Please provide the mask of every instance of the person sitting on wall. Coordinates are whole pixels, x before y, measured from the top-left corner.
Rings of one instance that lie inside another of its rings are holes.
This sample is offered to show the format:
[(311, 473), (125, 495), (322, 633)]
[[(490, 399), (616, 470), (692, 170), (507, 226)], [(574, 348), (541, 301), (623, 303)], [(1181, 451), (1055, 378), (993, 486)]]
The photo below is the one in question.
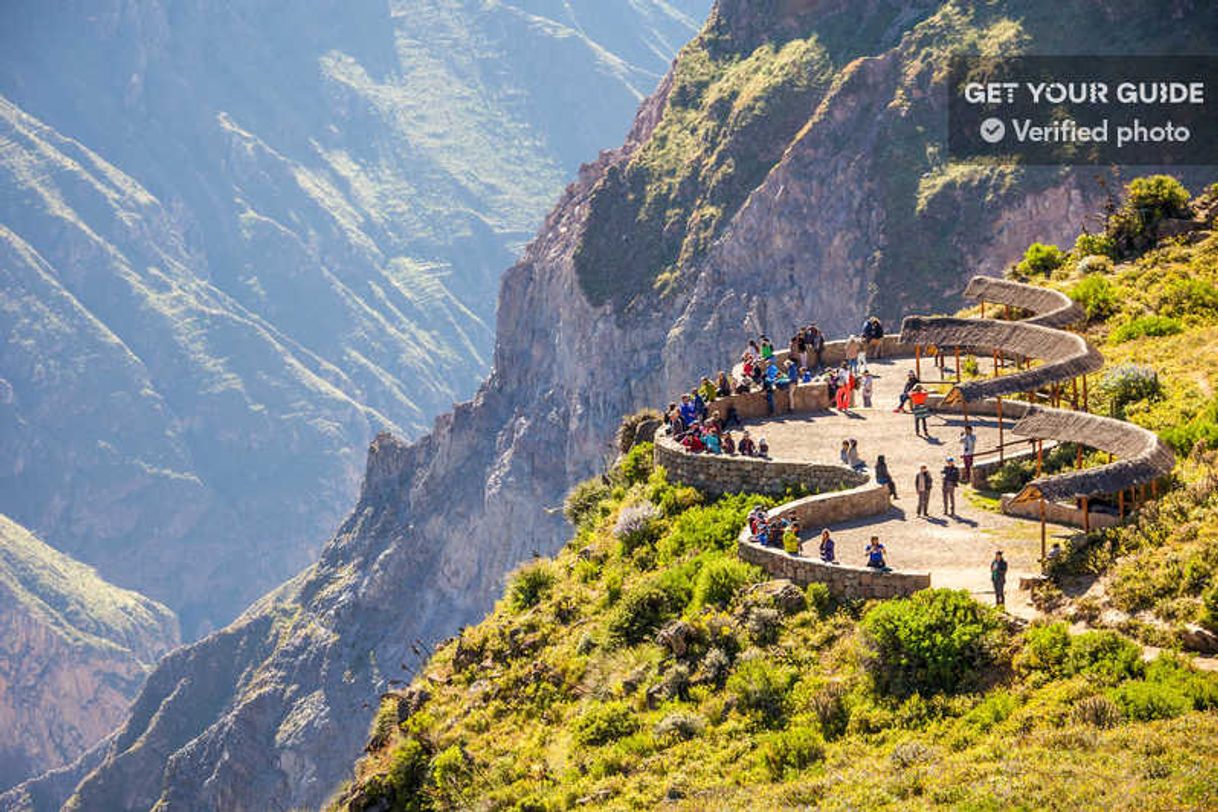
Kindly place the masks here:
[(721, 370), (718, 374), (715, 383), (716, 397), (726, 397), (732, 395), (732, 385), (728, 375), (725, 371)]
[(878, 536), (873, 535), (864, 551), (867, 556), (867, 567), (886, 572), (891, 570), (886, 563), (885, 558), (885, 547), (880, 541)]
[(763, 505), (757, 504), (750, 512), (747, 518), (750, 534), (755, 536), (766, 519), (766, 511)]
[(757, 449), (755, 444), (748, 431), (745, 430), (738, 444), (737, 450), (742, 456), (753, 457), (757, 455)]
[(761, 348), (761, 358), (765, 360), (772, 360), (774, 357), (774, 349), (772, 343), (768, 337), (764, 334), (760, 336)]
[(823, 362), (824, 336), (815, 323), (808, 326), (808, 336), (806, 340), (808, 345), (809, 355), (809, 360), (814, 362), (814, 364), (808, 364), (818, 370), (823, 367)]
[(811, 370), (806, 366), (802, 366), (799, 371), (799, 381), (804, 384), (813, 382), (813, 376)]
[(681, 403), (679, 407), (679, 415), (684, 424), (687, 429), (700, 420), (699, 410), (690, 395), (684, 393), (681, 397)]
[(858, 441), (854, 438), (850, 438), (848, 442), (847, 459), (849, 466), (856, 471), (861, 471), (866, 468), (866, 464), (860, 456), (858, 448)]
[(720, 438), (721, 447), (724, 454), (735, 455), (736, 451), (736, 447), (735, 442), (730, 432), (725, 431)]
[(686, 433), (681, 441), (686, 450), (692, 453), (699, 453), (705, 450), (705, 445), (701, 437), (701, 433), (698, 426), (694, 426)]
[(798, 522), (785, 522), (786, 526), (782, 535), (782, 541), (784, 550), (789, 554), (795, 556), (799, 555), (800, 549), (800, 545), (799, 534), (800, 530)]
[(820, 557), (823, 562), (830, 563), (837, 563), (835, 557), (835, 542), (831, 536), (829, 528), (824, 528), (822, 531), (819, 544)]
[(709, 377), (703, 377), (698, 388), (698, 393), (701, 397), (704, 403), (709, 404), (715, 400), (718, 394), (717, 388), (715, 383), (711, 381)]
[(723, 452), (719, 435), (712, 430), (705, 430), (702, 439), (707, 451), (713, 454), (719, 454)]
[(769, 459), (769, 448), (765, 438), (759, 438), (757, 445), (757, 456), (763, 458)]

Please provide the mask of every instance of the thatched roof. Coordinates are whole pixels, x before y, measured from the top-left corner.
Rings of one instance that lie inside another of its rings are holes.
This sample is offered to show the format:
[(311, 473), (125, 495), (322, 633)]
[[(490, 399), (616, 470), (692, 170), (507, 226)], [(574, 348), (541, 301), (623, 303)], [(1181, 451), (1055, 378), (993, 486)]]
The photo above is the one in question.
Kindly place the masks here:
[(1030, 369), (996, 377), (957, 384), (943, 400), (946, 405), (974, 402), (992, 397), (1036, 390), (1046, 385), (1096, 371), (1103, 367), (1103, 357), (1079, 335), (1022, 321), (1018, 322), (947, 317), (924, 317), (910, 316), (903, 321), (901, 333), (901, 342), (937, 346), (945, 349), (959, 347), (964, 351), (988, 354), (997, 349), (1005, 353), (1040, 359), (1044, 363)]
[(1050, 327), (1064, 327), (1081, 321), (1085, 314), (1081, 306), (1060, 291), (996, 278), (977, 276), (970, 280), (964, 294), (968, 298), (1007, 305), (1032, 312), (1034, 317), (1024, 320), (1024, 324), (1037, 324)]
[(1119, 459), (1107, 465), (1039, 478), (1028, 484), (1015, 498), (1016, 502), (1031, 501), (1042, 497), (1050, 501), (1115, 493), (1128, 488), (1147, 484), (1170, 473), (1174, 465), (1174, 454), (1153, 432), (1127, 422), (1082, 412), (1045, 408), (1033, 408), (1012, 428), (1016, 435), (1025, 437), (1073, 442), (1111, 453)]

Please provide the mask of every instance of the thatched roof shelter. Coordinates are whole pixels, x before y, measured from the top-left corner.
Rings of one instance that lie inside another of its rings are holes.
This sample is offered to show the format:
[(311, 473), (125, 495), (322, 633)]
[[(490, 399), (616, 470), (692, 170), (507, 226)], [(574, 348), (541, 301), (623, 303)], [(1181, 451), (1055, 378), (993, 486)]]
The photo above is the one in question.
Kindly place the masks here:
[(1174, 453), (1152, 432), (1128, 422), (1082, 412), (1057, 409), (1033, 408), (1012, 428), (1015, 434), (1025, 437), (1078, 443), (1113, 454), (1118, 459), (1107, 465), (1038, 478), (1029, 483), (1015, 498), (1015, 502), (1033, 501), (1042, 497), (1051, 501), (1116, 493), (1132, 487), (1144, 485), (1170, 473), (1174, 465)]
[(1064, 327), (1081, 321), (1085, 314), (1083, 308), (1063, 293), (1053, 289), (977, 275), (971, 279), (963, 294), (970, 299), (988, 301), (1033, 312), (1034, 316), (1021, 322), (1027, 324), (1037, 324), (1049, 327)]
[(984, 354), (997, 350), (1010, 354), (1040, 359), (1044, 362), (1037, 367), (993, 378), (959, 383), (944, 398), (945, 405), (975, 402), (986, 398), (1036, 390), (1046, 385), (1097, 371), (1103, 367), (1103, 356), (1078, 335), (1044, 326), (1022, 322), (942, 317), (906, 317), (902, 325), (901, 342), (910, 344), (933, 345), (943, 349), (959, 347), (965, 351)]

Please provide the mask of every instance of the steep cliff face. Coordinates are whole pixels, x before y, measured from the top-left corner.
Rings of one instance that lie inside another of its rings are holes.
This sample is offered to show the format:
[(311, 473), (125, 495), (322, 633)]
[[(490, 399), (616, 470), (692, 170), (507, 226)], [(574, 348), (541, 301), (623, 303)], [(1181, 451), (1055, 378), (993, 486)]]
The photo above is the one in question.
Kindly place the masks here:
[(606, 15), (600, 2), (337, 2), (227, 6), (154, 0), (109, 0), (99, 3), (12, 3), (0, 32), (0, 252), (0, 381), (0, 508), (112, 580), (172, 605), (189, 640), (227, 623), (255, 598), (311, 562), (358, 492), (361, 447), (382, 428), (417, 437), (437, 414), (474, 392), (489, 366), (496, 282), (584, 156), (617, 142), (635, 110), (705, 14), (710, 0), (642, 1)]
[(117, 588), (99, 578), (94, 571), (53, 550), (6, 516), (0, 514), (0, 638), (5, 642), (0, 657), (0, 727), (4, 732), (0, 747), (0, 787), (8, 788), (23, 778), (69, 763), (110, 733), (123, 719), (152, 662), (178, 642), (176, 619), (167, 608), (137, 594)]
[[(371, 447), (361, 499), (314, 567), (249, 610), (231, 629), (179, 652), (151, 678), (125, 728), (99, 755), (102, 764), (77, 787), (74, 808), (258, 809), (316, 804), (332, 789), (360, 748), (375, 696), (418, 665), (418, 648), (479, 617), (499, 591), (504, 572), (534, 551), (553, 552), (565, 534), (556, 504), (571, 483), (596, 471), (619, 416), (640, 406), (658, 404), (687, 384), (690, 369), (715, 370), (730, 363), (719, 351), (762, 328), (778, 335), (812, 317), (833, 334), (853, 328), (867, 311), (939, 310), (953, 301), (968, 273), (1005, 266), (1030, 239), (1061, 240), (1078, 232), (1081, 211), (1095, 209), (1102, 193), (1086, 170), (974, 170), (944, 163), (941, 140), (945, 97), (936, 81), (952, 48), (1120, 50), (1129, 46), (1124, 28), (1096, 24), (1080, 32), (1069, 20), (1109, 19), (1112, 3), (1034, 4), (724, 2), (654, 96), (645, 102), (625, 145), (582, 169), (523, 256), (502, 281), (493, 372), (474, 399), (438, 420), (431, 433), (413, 445), (383, 435)], [(1179, 8), (1198, 24), (1184, 27), (1144, 11), (1135, 19), (1139, 47), (1154, 52), (1195, 46), (1196, 31), (1216, 32), (1214, 10), (1185, 2)], [(744, 190), (725, 178), (745, 159), (759, 163)], [(787, 47), (811, 49), (815, 58), (774, 61)], [(665, 162), (660, 135), (690, 160)], [(756, 76), (732, 72), (745, 57), (759, 60)], [(749, 145), (747, 132), (766, 132), (780, 143)], [(623, 255), (651, 258), (646, 268), (622, 268)], [(34, 783), (9, 799), (34, 798), (48, 785)], [(225, 657), (236, 678), (216, 673), (214, 664)], [(630, 242), (657, 239), (643, 254)]]

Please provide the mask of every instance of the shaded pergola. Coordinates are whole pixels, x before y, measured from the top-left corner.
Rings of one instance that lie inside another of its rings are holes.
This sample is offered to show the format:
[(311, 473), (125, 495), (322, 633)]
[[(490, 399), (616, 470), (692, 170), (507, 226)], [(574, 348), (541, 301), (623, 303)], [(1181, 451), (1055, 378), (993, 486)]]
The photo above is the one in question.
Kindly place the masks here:
[[(1036, 477), (1015, 496), (1013, 503), (1040, 502), (1042, 561), (1045, 555), (1045, 501), (1073, 499), (1081, 505), (1083, 529), (1090, 530), (1089, 499), (1116, 493), (1119, 518), (1125, 518), (1125, 494), (1136, 500), (1139, 487), (1144, 497), (1148, 485), (1155, 494), (1158, 480), (1170, 474), (1175, 462), (1171, 450), (1152, 432), (1120, 420), (1088, 413), (1087, 375), (1103, 369), (1104, 357), (1080, 335), (1061, 329), (1082, 319), (1082, 308), (1059, 291), (1000, 279), (973, 277), (964, 294), (981, 302), (982, 319), (910, 316), (902, 322), (901, 343), (913, 345), (920, 379), (923, 347), (934, 347), (941, 358), (947, 350), (955, 353), (955, 379), (941, 405), (959, 408), (968, 424), (970, 404), (993, 401), (998, 419), (999, 442), (996, 450), (1000, 461), (1004, 460), (1003, 397), (1020, 396), (1029, 404), (1012, 431), (1033, 443), (1036, 453)], [(1077, 444), (1075, 470), (1043, 476), (1044, 441)], [(960, 353), (993, 357), (991, 377), (964, 381), (961, 374)], [(1083, 445), (1108, 453), (1109, 463), (1083, 470)], [(1007, 319), (984, 319), (986, 301), (1003, 306)], [(1013, 308), (1033, 314), (1025, 320), (1010, 320)], [(1015, 371), (1004, 374), (1011, 359)], [(1044, 398), (1051, 406), (1038, 405)], [(1060, 408), (1066, 400), (1071, 409)]]

